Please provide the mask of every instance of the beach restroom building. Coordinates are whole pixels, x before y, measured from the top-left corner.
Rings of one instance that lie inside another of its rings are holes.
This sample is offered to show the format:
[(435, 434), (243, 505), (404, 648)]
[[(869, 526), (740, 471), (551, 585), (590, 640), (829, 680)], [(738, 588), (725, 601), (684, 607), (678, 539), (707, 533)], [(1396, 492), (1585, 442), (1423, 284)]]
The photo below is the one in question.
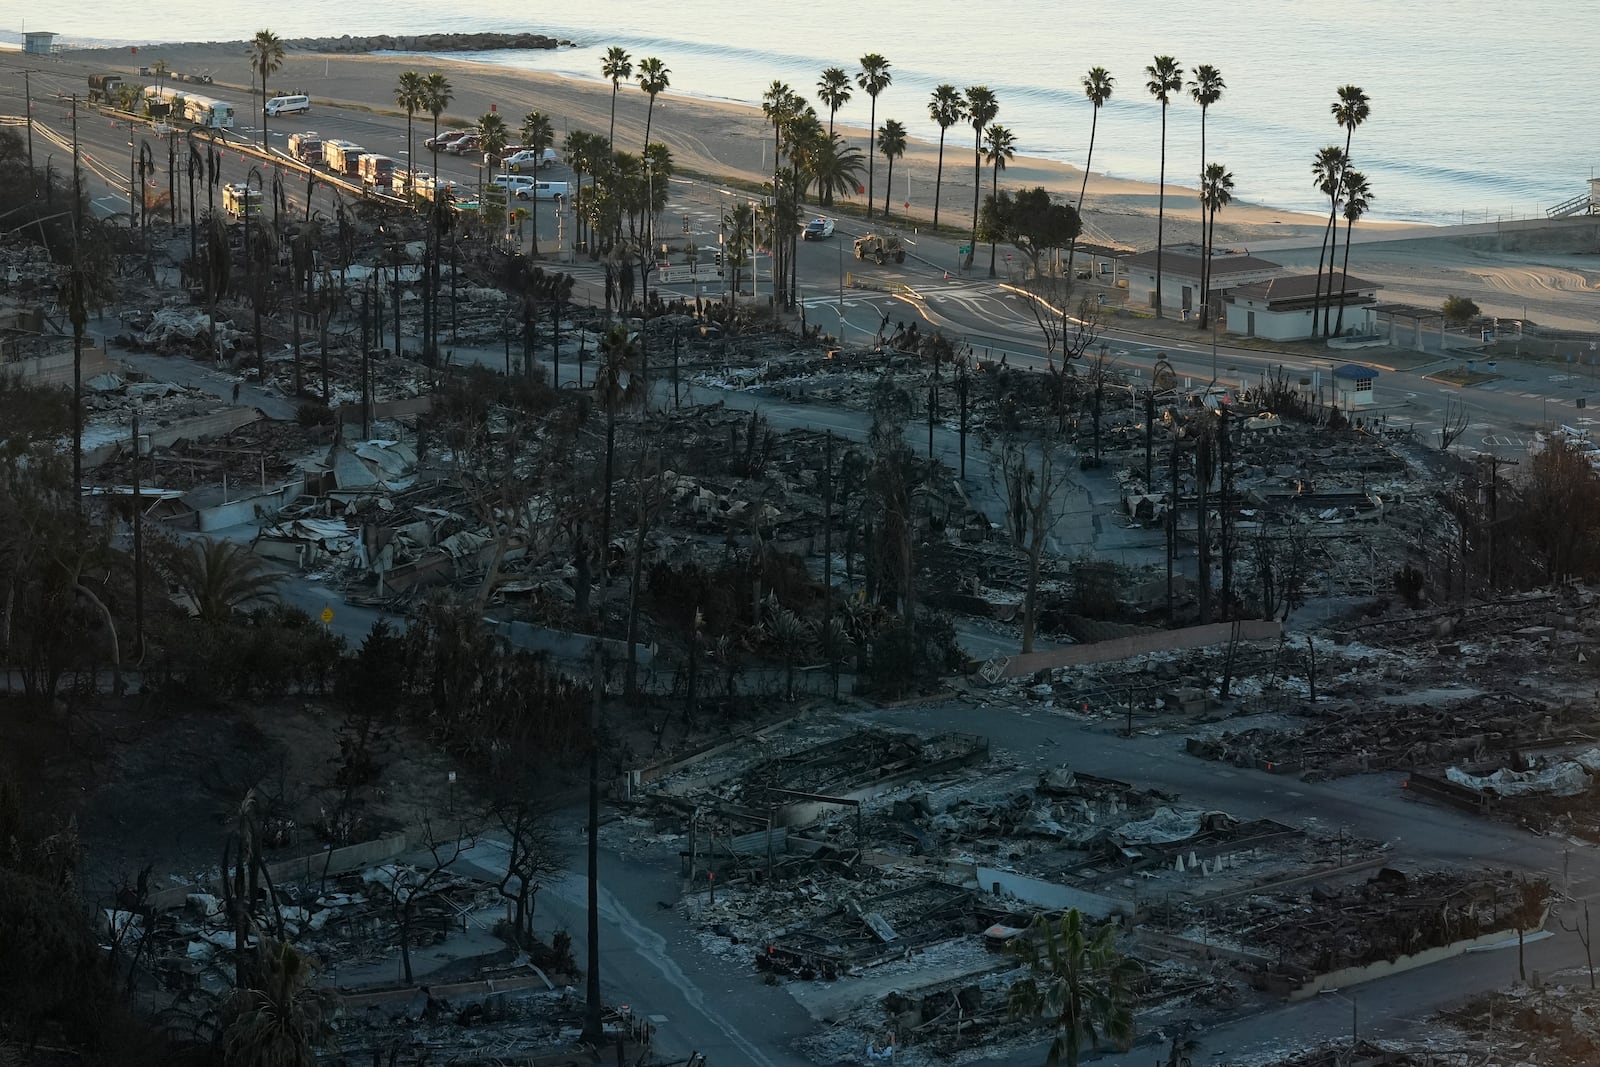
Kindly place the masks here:
[[(1161, 254), (1161, 297), (1163, 312), (1172, 317), (1198, 314), (1203, 301), (1201, 293), (1201, 271), (1204, 260), (1204, 248), (1197, 244), (1164, 245)], [(1246, 250), (1213, 249), (1211, 289), (1213, 311), (1220, 313), (1220, 302), (1226, 293), (1237, 287), (1265, 281), (1281, 275), (1284, 269), (1280, 264), (1249, 254)], [(1155, 307), (1157, 251), (1148, 250), (1121, 257), (1118, 270), (1129, 292), (1129, 304), (1134, 307)]]
[[(1232, 289), (1225, 297), (1225, 329), (1228, 334), (1272, 340), (1300, 340), (1314, 336), (1312, 325), (1313, 307), (1318, 301), (1318, 277), (1314, 274), (1282, 276)], [(1331, 303), (1327, 276), (1322, 279), (1322, 303), (1331, 307), (1329, 321), (1330, 329), (1338, 319), (1341, 297), (1343, 301), (1342, 335), (1367, 335), (1374, 332), (1373, 315), (1379, 284), (1336, 271), (1333, 279)]]

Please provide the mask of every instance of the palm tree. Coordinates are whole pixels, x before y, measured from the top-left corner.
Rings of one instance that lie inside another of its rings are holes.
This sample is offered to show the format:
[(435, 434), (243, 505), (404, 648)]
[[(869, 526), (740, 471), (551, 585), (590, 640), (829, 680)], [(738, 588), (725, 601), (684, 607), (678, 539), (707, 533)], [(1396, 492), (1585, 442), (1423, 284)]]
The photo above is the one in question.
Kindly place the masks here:
[(1033, 973), (1010, 986), (1009, 999), (1013, 1015), (1042, 1018), (1052, 1026), (1054, 1037), (1047, 1053), (1046, 1067), (1077, 1067), (1084, 1042), (1097, 1048), (1102, 1038), (1126, 1047), (1135, 1035), (1130, 985), (1140, 972), (1139, 964), (1115, 951), (1115, 926), (1107, 922), (1092, 939), (1087, 936), (1080, 912), (1071, 908), (1054, 925), (1042, 917), (1010, 944), (1013, 952)]
[[(406, 70), (399, 75), (396, 88), (396, 104), (405, 110), (407, 119), (406, 145), (407, 143), (406, 165), (411, 174), (415, 175), (413, 124), (414, 116), (417, 111), (425, 109), (427, 101), (424, 77), (418, 71)], [(416, 194), (415, 181), (408, 181), (408, 189), (413, 200)]]
[(929, 104), (929, 115), (940, 129), (933, 224), (936, 228), (938, 224), (944, 146), (948, 129), (966, 118), (965, 100), (957, 89), (951, 84), (941, 84), (934, 89)]
[(564, 150), (568, 164), (574, 172), (575, 217), (578, 221), (574, 231), (574, 249), (583, 243), (583, 236), (578, 232), (587, 216), (583, 209), (583, 178), (585, 174), (594, 175), (602, 163), (602, 158), (606, 153), (606, 145), (595, 134), (580, 130), (569, 133), (564, 144)]
[(1317, 314), (1322, 302), (1322, 283), (1325, 258), (1331, 270), (1332, 258), (1328, 250), (1345, 170), (1349, 161), (1343, 149), (1336, 145), (1329, 145), (1319, 150), (1313, 161), (1312, 167), (1314, 186), (1330, 199), (1330, 217), (1325, 229), (1319, 260), (1312, 312), (1310, 336), (1316, 337), (1317, 333)]
[[(1344, 150), (1346, 168), (1351, 165), (1351, 148), (1354, 129), (1365, 122), (1370, 116), (1370, 100), (1362, 89), (1354, 85), (1345, 85), (1336, 91), (1337, 98), (1331, 105), (1330, 109), (1337, 125), (1346, 130), (1346, 142)], [(1328, 271), (1330, 278), (1330, 295), (1334, 258), (1337, 242), (1336, 214), (1337, 206), (1330, 213), (1328, 228), (1329, 238)], [(1328, 330), (1327, 308), (1323, 310), (1323, 334), (1327, 336)]]
[(438, 71), (433, 71), (424, 78), (423, 89), (423, 106), (433, 118), (433, 179), (437, 181), (438, 171), (438, 150), (437, 146), (439, 119), (452, 100), (453, 88), (444, 74)]
[(1348, 291), (1348, 265), (1351, 229), (1368, 211), (1373, 197), (1368, 179), (1361, 172), (1351, 169), (1345, 172), (1343, 177), (1344, 193), (1344, 215), (1346, 222), (1344, 257), (1341, 275), (1339, 310), (1333, 334), (1342, 333), (1342, 319), (1345, 302), (1345, 295)]
[(972, 231), (965, 265), (970, 267), (973, 261), (977, 241), (978, 209), (981, 184), (983, 130), (997, 115), (999, 105), (996, 95), (987, 87), (979, 85), (968, 88), (965, 92), (967, 117), (975, 132), (975, 169)]
[(860, 184), (861, 172), (866, 165), (859, 148), (849, 144), (841, 135), (834, 133), (818, 139), (805, 154), (804, 175), (817, 186), (818, 195), (825, 204), (833, 204), (835, 193), (849, 196)]
[(237, 989), (230, 998), (227, 1011), (232, 1017), (223, 1031), (223, 1062), (226, 1067), (313, 1067), (318, 1058), (314, 1047), (327, 1031), (325, 1019), (334, 1006), (329, 991), (311, 987), (313, 975), (309, 963), (290, 945), (263, 939), (258, 949), (250, 988)]
[[(1113, 94), (1115, 79), (1102, 67), (1096, 67), (1089, 70), (1082, 80), (1084, 90), (1093, 107), (1091, 133), (1077, 208), (1081, 227), (1082, 211), (1090, 172), (1100, 110)], [(1073, 277), (1073, 266), (1077, 236), (1070, 240), (1067, 276), (1069, 286)]]
[(658, 57), (648, 57), (640, 61), (637, 73), (637, 78), (640, 88), (649, 98), (644, 145), (648, 148), (653, 117), (653, 108), (656, 97), (670, 86), (669, 69)]
[(598, 1044), (602, 1036), (602, 1007), (600, 978), (598, 870), (600, 713), (604, 690), (601, 640), (607, 609), (606, 599), (608, 570), (604, 556), (609, 553), (616, 418), (619, 413), (637, 406), (646, 394), (646, 385), (637, 370), (642, 355), (637, 336), (622, 324), (610, 325), (599, 347), (593, 392), (606, 420), (601, 534), (598, 543), (602, 557), (599, 568), (600, 593), (598, 604), (600, 621), (594, 648), (595, 673), (591, 719), (587, 853), (587, 900), (588, 910), (585, 1039)]
[[(553, 125), (548, 115), (536, 110), (528, 112), (524, 117), (521, 128), (522, 143), (535, 154), (535, 170), (544, 152), (554, 144)], [(530, 214), (532, 221), (532, 255), (538, 256), (538, 222), (537, 199)]]
[[(1015, 156), (1015, 137), (1008, 127), (997, 124), (988, 127), (986, 138), (985, 159), (992, 167), (991, 199), (997, 200), (998, 190), (997, 186), (999, 170), (1005, 169), (1008, 163)], [(991, 262), (989, 268), (989, 276), (994, 277), (996, 273), (995, 263), (997, 242), (991, 234)]]
[(1161, 105), (1161, 131), (1160, 174), (1158, 188), (1158, 226), (1156, 255), (1155, 314), (1157, 318), (1163, 317), (1162, 300), (1162, 252), (1164, 229), (1165, 160), (1167, 113), (1173, 93), (1181, 91), (1183, 83), (1182, 70), (1177, 60), (1170, 56), (1157, 55), (1145, 71), (1148, 78), (1147, 89)]
[(898, 120), (887, 119), (877, 134), (877, 149), (885, 155), (888, 165), (886, 180), (884, 218), (888, 218), (890, 214), (890, 200), (892, 189), (892, 178), (894, 161), (905, 154), (907, 142), (906, 128)]
[[(485, 160), (499, 160), (510, 141), (511, 131), (504, 118), (496, 112), (490, 112), (480, 116), (477, 125), (481, 147)], [(481, 177), (480, 179), (480, 204), (482, 202)], [(503, 216), (500, 221), (503, 225), (507, 221)]]
[(615, 111), (617, 92), (621, 81), (631, 78), (634, 68), (629, 53), (617, 46), (610, 46), (601, 62), (602, 75), (611, 80), (613, 87), (613, 95), (611, 103), (610, 128), (608, 135), (608, 145), (614, 145)]
[(824, 69), (818, 83), (818, 98), (828, 108), (829, 114), (828, 131), (830, 135), (834, 132), (834, 121), (836, 112), (846, 104), (852, 97), (850, 78), (848, 74), (843, 68), (835, 66)]
[[(1202, 180), (1201, 191), (1202, 209), (1209, 214), (1209, 222), (1204, 231), (1204, 243), (1205, 261), (1203, 265), (1203, 277), (1209, 281), (1210, 275), (1210, 261), (1213, 254), (1216, 213), (1231, 203), (1234, 185), (1233, 177), (1223, 164), (1208, 164)], [(1204, 294), (1208, 309), (1210, 298), (1208, 288)]]
[[(1218, 68), (1208, 64), (1202, 64), (1192, 69), (1192, 79), (1189, 84), (1191, 98), (1199, 105), (1201, 113), (1201, 179), (1203, 188), (1208, 173), (1206, 153), (1206, 123), (1209, 106), (1219, 101), (1226, 86)], [(1208, 325), (1210, 308), (1210, 246), (1206, 244), (1202, 266), (1201, 293), (1203, 303), (1199, 323), (1201, 329)], [(1203, 240), (1207, 233), (1207, 215), (1206, 206), (1202, 200), (1201, 209), (1201, 231)]]
[(782, 132), (784, 125), (796, 112), (800, 98), (787, 83), (775, 79), (762, 94), (762, 111), (764, 116), (774, 128), (774, 182), (781, 163)]
[(722, 221), (727, 231), (724, 252), (726, 266), (732, 268), (731, 291), (736, 299), (741, 287), (741, 269), (749, 260), (755, 232), (755, 220), (753, 207), (749, 201), (740, 201), (723, 215)]
[(260, 76), (262, 95), (261, 109), (262, 121), (262, 147), (267, 148), (267, 120), (266, 109), (268, 76), (281, 68), (285, 57), (285, 49), (281, 40), (270, 30), (264, 29), (257, 32), (248, 45), (247, 54), (254, 72)]
[[(879, 53), (870, 53), (860, 57), (860, 70), (856, 76), (857, 84), (868, 94), (872, 101), (869, 118), (869, 131), (876, 128), (875, 112), (877, 99), (880, 93), (891, 84), (890, 62)], [(874, 172), (874, 156), (868, 154), (867, 215), (870, 219), (872, 213), (872, 191)]]
[(224, 621), (245, 605), (275, 599), (275, 588), (281, 576), (268, 570), (264, 561), (251, 553), (248, 545), (236, 542), (212, 540), (208, 538), (195, 541), (174, 551), (166, 561), (166, 570), (173, 586), (191, 601), (197, 615), (203, 622), (214, 623)]

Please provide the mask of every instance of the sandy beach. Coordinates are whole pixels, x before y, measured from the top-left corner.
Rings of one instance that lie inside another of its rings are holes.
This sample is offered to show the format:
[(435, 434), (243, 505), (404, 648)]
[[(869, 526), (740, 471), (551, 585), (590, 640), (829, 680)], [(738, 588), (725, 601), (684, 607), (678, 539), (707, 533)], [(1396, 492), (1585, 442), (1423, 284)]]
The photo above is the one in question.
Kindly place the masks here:
[[(275, 91), (304, 90), (320, 106), (351, 106), (399, 113), (392, 100), (397, 77), (403, 70), (443, 71), (453, 84), (454, 100), (444, 119), (461, 125), (497, 106), (514, 126), (529, 109), (551, 114), (559, 142), (570, 129), (606, 130), (610, 121), (611, 85), (432, 56), (291, 54), (268, 84)], [(757, 108), (675, 96), (670, 90), (657, 97), (651, 137), (668, 145), (680, 169), (758, 183), (771, 173), (772, 132)], [(1091, 175), (1083, 212), (1087, 241), (1122, 248), (1151, 247), (1156, 239), (1158, 186)], [(241, 43), (149, 46), (134, 56), (125, 49), (69, 52), (62, 63), (136, 73), (138, 67), (164, 59), (173, 71), (210, 73), (217, 84), (247, 94), (253, 77)], [(1324, 219), (1235, 201), (1217, 217), (1217, 240), (1232, 245), (1320, 233)], [(911, 226), (932, 220), (938, 143), (914, 140), (905, 157), (895, 163), (891, 216), (904, 219), (909, 200)], [(971, 219), (974, 165), (971, 126), (952, 127), (946, 149), (940, 216), (942, 224)], [(1075, 201), (1082, 181), (1082, 169), (1019, 154), (999, 176), (1002, 189), (1041, 186)], [(1165, 240), (1169, 244), (1199, 239), (1200, 222), (1197, 192), (1167, 183)], [(648, 98), (633, 84), (626, 84), (616, 98), (617, 145), (637, 150), (643, 137)], [(865, 148), (866, 129), (841, 122), (836, 129)], [(876, 209), (883, 209), (884, 159), (877, 158)], [(1193, 161), (1171, 160), (1170, 169), (1188, 168)], [(982, 192), (988, 193), (990, 172), (985, 166)]]

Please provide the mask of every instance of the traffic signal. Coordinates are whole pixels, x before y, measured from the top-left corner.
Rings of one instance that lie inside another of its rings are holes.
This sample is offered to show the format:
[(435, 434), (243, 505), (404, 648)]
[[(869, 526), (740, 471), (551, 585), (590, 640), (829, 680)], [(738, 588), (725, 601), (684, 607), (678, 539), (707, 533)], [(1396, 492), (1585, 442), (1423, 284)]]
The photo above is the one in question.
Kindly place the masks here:
[(714, 262), (715, 266), (720, 267), (723, 265), (723, 253), (719, 251), (714, 254)]

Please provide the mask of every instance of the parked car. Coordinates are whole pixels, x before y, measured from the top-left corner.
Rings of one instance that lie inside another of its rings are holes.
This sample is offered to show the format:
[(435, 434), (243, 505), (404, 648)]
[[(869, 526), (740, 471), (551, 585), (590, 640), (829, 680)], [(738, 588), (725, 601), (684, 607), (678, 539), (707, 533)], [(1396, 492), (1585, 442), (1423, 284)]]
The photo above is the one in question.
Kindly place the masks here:
[(497, 153), (484, 152), (483, 157), (484, 163), (497, 165), (515, 155), (526, 150), (526, 146), (518, 145), (508, 145)]
[(806, 224), (803, 234), (804, 240), (820, 240), (834, 235), (836, 223), (833, 219), (822, 217), (816, 217)]
[(481, 136), (474, 132), (468, 132), (462, 137), (446, 147), (445, 151), (453, 155), (462, 156), (479, 151), (481, 147)]
[(427, 138), (424, 143), (426, 148), (431, 149), (446, 150), (452, 145), (468, 135), (472, 131), (458, 130), (442, 133), (437, 138), (433, 137)]
[(504, 162), (507, 169), (515, 173), (525, 170), (536, 170), (552, 165), (558, 161), (558, 154), (554, 148), (547, 148), (540, 152), (536, 152), (532, 150), (524, 150), (513, 153), (505, 158)]

